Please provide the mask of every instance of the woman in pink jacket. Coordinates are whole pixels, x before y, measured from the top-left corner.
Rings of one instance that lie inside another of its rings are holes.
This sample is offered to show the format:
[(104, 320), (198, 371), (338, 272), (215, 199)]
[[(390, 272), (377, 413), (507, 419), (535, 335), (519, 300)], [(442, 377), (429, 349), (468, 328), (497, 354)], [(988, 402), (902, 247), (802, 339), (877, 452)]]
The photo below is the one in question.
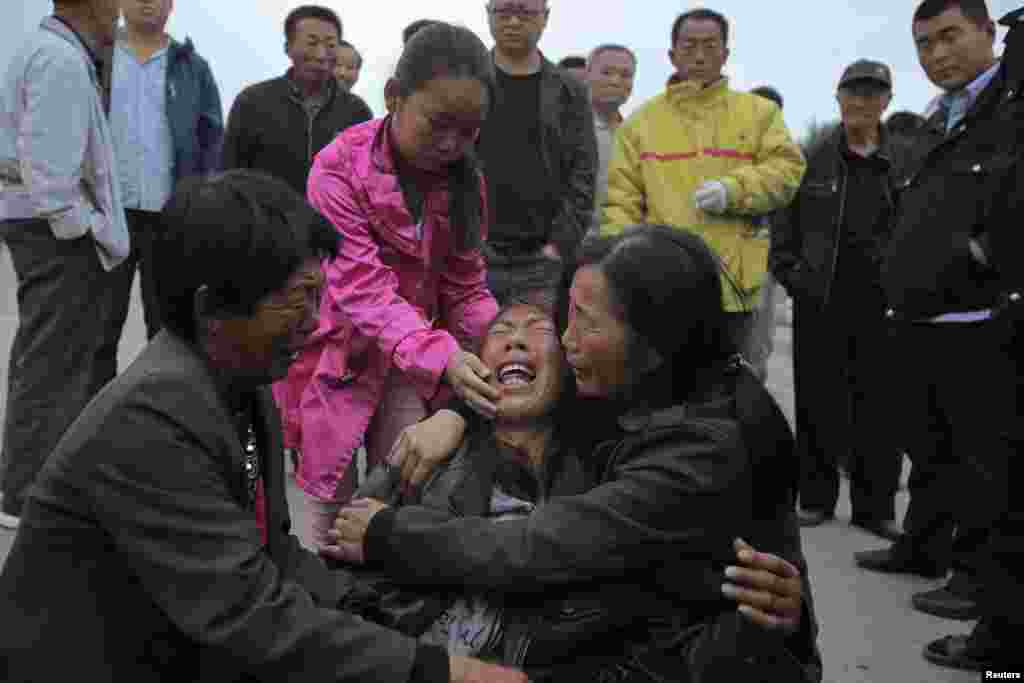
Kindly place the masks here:
[(312, 507), (312, 540), (322, 544), (340, 505), (350, 497), (355, 485), (354, 452), (365, 443), (370, 465), (387, 456), (401, 429), (427, 416), (430, 407), (449, 398), (451, 390), (483, 412), (493, 414), (496, 391), (487, 384), (488, 369), (470, 352), (498, 308), (485, 283), (485, 266), (480, 249), (487, 223), (483, 180), (471, 152), (490, 103), (494, 77), (491, 59), (483, 43), (469, 30), (441, 23), (418, 33), (406, 47), (385, 93), (396, 104), (390, 116), (347, 129), (317, 155), (308, 182), (308, 201), (332, 222), (343, 237), (339, 257), (324, 265), (326, 283), (318, 330), (275, 393), (283, 412), (287, 447), (300, 449), (297, 479)]

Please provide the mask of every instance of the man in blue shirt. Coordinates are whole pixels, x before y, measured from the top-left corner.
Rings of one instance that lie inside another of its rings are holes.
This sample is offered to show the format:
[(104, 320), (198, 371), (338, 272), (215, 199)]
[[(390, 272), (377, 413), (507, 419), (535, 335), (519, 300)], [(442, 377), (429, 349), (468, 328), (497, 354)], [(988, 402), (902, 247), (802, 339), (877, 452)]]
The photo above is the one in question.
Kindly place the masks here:
[(158, 225), (158, 216), (178, 180), (191, 175), (206, 175), (217, 168), (224, 127), (219, 91), (207, 63), (195, 50), (191, 42), (178, 43), (164, 31), (173, 6), (173, 0), (123, 0), (121, 4), (125, 25), (116, 42), (112, 62), (110, 118), (119, 170), (118, 175), (134, 247), (132, 259), (120, 269), (119, 308), (122, 323), (127, 315), (132, 278), (138, 261), (147, 337), (152, 338), (160, 328), (150, 265), (152, 236)]
[(99, 54), (113, 43), (118, 7), (117, 0), (57, 0), (54, 15), (44, 19), (6, 66), (0, 88), (0, 229), (8, 247), (18, 281), (18, 328), (11, 348), (9, 383), (0, 468), (3, 496), (0, 526), (16, 526), (28, 489), (58, 439), (97, 390), (116, 375), (116, 348), (114, 304), (115, 271), (129, 253), (129, 239), (118, 185), (113, 182), (114, 158), (110, 133), (101, 99)]

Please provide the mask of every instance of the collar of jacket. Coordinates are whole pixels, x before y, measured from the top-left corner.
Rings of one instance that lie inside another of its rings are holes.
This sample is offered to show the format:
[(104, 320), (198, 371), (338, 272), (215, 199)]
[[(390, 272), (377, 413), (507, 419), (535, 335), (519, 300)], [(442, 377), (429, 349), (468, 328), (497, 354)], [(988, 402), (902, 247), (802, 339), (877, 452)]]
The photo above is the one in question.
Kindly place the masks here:
[(705, 86), (695, 81), (682, 81), (669, 85), (667, 89), (667, 95), (670, 102), (678, 107), (685, 107), (693, 105), (704, 106), (722, 100), (729, 91), (729, 78), (724, 76), (710, 86)]
[[(877, 149), (872, 155), (891, 164), (892, 162), (892, 144), (891, 137), (888, 133), (884, 125), (879, 124), (879, 141)], [(835, 149), (841, 161), (845, 152), (849, 148), (846, 133), (845, 125), (840, 124), (833, 133), (831, 137), (831, 143)]]
[[(176, 40), (167, 33), (167, 43), (166, 48), (168, 56), (168, 62), (171, 63), (188, 58), (195, 52), (194, 44), (188, 36), (183, 43)], [(118, 32), (116, 41), (120, 42), (124, 40), (126, 35), (126, 30), (123, 26)]]
[[(289, 99), (301, 106), (305, 98), (299, 86), (294, 79), (294, 68), (289, 68), (287, 71), (279, 80), (283, 82), (287, 89)], [(328, 78), (326, 87), (327, 91), (323, 105), (323, 109), (330, 107), (336, 98), (338, 89), (336, 79), (332, 78)]]
[[(541, 119), (543, 120), (552, 105), (557, 103), (557, 99), (560, 94), (563, 76), (559, 69), (544, 56), (543, 52), (538, 50), (540, 58), (540, 66), (538, 72), (541, 76), (540, 96), (541, 100)], [(492, 64), (496, 72), (500, 68), (496, 61), (496, 52), (493, 47), (491, 51)], [(500, 102), (500, 92), (498, 98)]]
[(79, 49), (86, 58), (94, 75), (100, 72), (102, 63), (94, 43), (81, 34), (69, 23), (55, 14), (42, 19), (41, 27), (56, 34)]
[(732, 394), (728, 388), (735, 380), (741, 370), (736, 360), (730, 359), (722, 364), (717, 363), (708, 368), (699, 371), (696, 381), (697, 389), (682, 403), (662, 408), (649, 408), (636, 401), (630, 402), (635, 406), (617, 418), (619, 428), (628, 433), (638, 433), (646, 430), (677, 427), (694, 418), (728, 417)]

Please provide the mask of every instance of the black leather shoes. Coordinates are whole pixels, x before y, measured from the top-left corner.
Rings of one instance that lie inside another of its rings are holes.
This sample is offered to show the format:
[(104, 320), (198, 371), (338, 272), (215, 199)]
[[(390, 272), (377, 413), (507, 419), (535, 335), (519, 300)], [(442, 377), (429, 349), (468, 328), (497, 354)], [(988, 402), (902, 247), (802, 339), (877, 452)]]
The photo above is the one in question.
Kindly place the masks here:
[(912, 596), (912, 606), (920, 612), (943, 618), (959, 620), (973, 620), (980, 617), (980, 612), (977, 601), (971, 596), (952, 590), (952, 582), (937, 589), (917, 593)]
[(943, 578), (946, 574), (946, 569), (929, 562), (907, 557), (890, 549), (863, 551), (854, 554), (856, 566), (869, 570), (887, 573), (904, 573), (915, 574), (927, 578)]
[(902, 537), (903, 533), (901, 526), (893, 520), (864, 520), (856, 519), (851, 520), (851, 524), (872, 534), (879, 537), (892, 542), (896, 542)]
[(931, 662), (942, 666), (973, 671), (999, 670), (994, 655), (978, 645), (970, 635), (949, 635), (931, 642), (924, 648), (924, 657)]
[(802, 527), (814, 527), (819, 526), (826, 522), (835, 519), (834, 513), (821, 510), (806, 510), (798, 507), (797, 514), (798, 523)]

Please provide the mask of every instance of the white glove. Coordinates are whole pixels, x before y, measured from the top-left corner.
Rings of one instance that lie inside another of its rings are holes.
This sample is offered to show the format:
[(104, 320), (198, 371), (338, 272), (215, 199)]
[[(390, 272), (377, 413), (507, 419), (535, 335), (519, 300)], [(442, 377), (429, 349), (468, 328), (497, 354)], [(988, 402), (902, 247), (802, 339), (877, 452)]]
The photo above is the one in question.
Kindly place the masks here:
[(695, 193), (694, 197), (695, 203), (697, 208), (709, 213), (719, 214), (724, 213), (727, 207), (728, 199), (727, 187), (721, 181), (715, 180), (711, 180), (706, 182), (699, 187)]

